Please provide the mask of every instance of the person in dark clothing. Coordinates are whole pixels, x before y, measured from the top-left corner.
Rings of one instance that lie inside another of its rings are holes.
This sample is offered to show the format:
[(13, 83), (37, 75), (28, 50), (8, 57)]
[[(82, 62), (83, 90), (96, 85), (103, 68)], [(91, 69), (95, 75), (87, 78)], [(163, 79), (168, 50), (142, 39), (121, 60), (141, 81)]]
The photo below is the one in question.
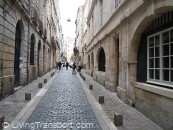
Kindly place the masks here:
[(61, 65), (62, 65), (61, 61), (59, 62), (58, 63), (59, 71), (61, 69)]
[(73, 63), (73, 70), (72, 74), (76, 74), (75, 68), (76, 70), (76, 65), (77, 64)]
[(67, 61), (66, 66), (66, 70), (68, 70), (69, 63)]

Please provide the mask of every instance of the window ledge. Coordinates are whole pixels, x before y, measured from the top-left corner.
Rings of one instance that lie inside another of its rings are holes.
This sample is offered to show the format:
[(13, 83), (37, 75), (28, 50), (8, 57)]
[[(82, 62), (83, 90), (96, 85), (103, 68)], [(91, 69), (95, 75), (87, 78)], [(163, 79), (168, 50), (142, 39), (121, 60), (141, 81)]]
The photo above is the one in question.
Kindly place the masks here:
[(173, 90), (171, 89), (160, 87), (159, 87), (155, 85), (145, 84), (147, 83), (132, 82), (134, 83), (132, 83), (134, 87), (138, 88), (151, 92), (164, 96), (169, 98), (173, 99)]
[(105, 76), (106, 74), (106, 72), (100, 71), (96, 71), (96, 74), (99, 74)]

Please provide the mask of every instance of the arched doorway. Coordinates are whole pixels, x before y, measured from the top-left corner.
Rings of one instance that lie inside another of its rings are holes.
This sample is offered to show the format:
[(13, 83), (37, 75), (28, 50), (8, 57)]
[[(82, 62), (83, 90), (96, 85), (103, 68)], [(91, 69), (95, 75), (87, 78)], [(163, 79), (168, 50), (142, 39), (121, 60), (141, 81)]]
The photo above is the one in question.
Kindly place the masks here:
[(37, 61), (37, 68), (38, 72), (37, 70), (38, 76), (40, 76), (40, 64), (39, 66), (40, 62), (40, 57), (41, 45), (41, 41), (39, 41), (38, 44), (38, 48)]
[(47, 59), (48, 63), (48, 71), (50, 71), (50, 60), (51, 62), (50, 57), (51, 59), (50, 53), (50, 49), (48, 49), (48, 54), (47, 55), (48, 61)]
[(90, 55), (88, 55), (88, 69), (90, 69)]
[(30, 65), (34, 65), (35, 57), (35, 43), (36, 39), (35, 41), (35, 35), (33, 34), (32, 33), (31, 38), (30, 51)]
[(22, 35), (22, 31), (21, 27), (20, 23), (21, 24), (19, 20), (17, 23), (15, 35), (15, 49), (14, 64), (14, 70), (15, 80), (14, 85), (17, 86), (20, 84), (20, 62), (21, 48)]
[(94, 66), (94, 53), (92, 51), (91, 56), (91, 76), (93, 76)]
[(105, 53), (103, 48), (101, 48), (99, 53), (98, 60), (98, 71), (103, 71), (104, 73), (106, 69), (105, 68), (106, 59), (105, 58)]
[(45, 73), (45, 44), (43, 47), (43, 73)]
[(53, 51), (53, 69), (55, 66), (55, 55)]

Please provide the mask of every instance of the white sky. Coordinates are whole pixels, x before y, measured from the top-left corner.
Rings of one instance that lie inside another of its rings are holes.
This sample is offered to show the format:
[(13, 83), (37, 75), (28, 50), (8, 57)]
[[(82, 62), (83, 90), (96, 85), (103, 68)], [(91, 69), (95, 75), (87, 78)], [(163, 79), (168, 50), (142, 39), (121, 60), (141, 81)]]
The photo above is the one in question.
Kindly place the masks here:
[[(60, 8), (61, 19), (62, 29), (64, 36), (64, 37), (68, 37), (75, 38), (75, 21), (78, 7), (82, 5), (83, 5), (85, 0), (59, 0)], [(71, 22), (67, 22), (68, 17), (69, 18), (71, 19)]]

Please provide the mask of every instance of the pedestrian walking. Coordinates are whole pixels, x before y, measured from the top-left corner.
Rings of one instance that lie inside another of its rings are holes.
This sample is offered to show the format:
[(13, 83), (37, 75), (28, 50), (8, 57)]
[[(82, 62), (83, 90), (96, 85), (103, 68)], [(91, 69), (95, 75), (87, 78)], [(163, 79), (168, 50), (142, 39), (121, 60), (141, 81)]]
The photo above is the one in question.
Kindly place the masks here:
[(77, 64), (73, 63), (73, 69), (72, 74), (76, 74), (75, 68), (76, 70), (76, 65)]
[(61, 66), (62, 64), (60, 60), (58, 63), (59, 70), (61, 70)]
[(69, 63), (67, 61), (66, 64), (66, 70), (68, 70)]

